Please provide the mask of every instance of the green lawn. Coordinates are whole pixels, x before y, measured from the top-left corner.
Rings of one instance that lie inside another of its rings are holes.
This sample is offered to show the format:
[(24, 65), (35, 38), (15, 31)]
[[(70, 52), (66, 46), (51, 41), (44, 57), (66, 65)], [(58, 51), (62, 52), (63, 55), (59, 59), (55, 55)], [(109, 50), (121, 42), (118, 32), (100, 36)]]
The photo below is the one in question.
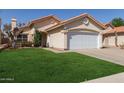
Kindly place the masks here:
[[(120, 72), (124, 72), (124, 66), (121, 66), (116, 64), (110, 63), (106, 61), (80, 54), (72, 52), (68, 53), (61, 53), (57, 54), (49, 51), (37, 48), (31, 48), (29, 49), (25, 49), (9, 50), (5, 50), (1, 52), (0, 53), (0, 82), (32, 82), (30, 83), (37, 82), (81, 82), (105, 76), (118, 73)], [(8, 80), (8, 79), (12, 79), (13, 80)]]

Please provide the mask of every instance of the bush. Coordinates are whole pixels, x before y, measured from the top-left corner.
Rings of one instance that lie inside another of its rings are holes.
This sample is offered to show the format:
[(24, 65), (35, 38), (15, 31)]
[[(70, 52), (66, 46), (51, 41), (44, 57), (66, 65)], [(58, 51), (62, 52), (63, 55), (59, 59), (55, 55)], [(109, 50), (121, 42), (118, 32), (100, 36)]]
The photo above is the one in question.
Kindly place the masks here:
[(41, 33), (38, 31), (37, 30), (34, 36), (34, 46), (37, 47), (41, 46), (41, 42), (42, 40)]
[(23, 47), (32, 47), (32, 44), (34, 43), (30, 42), (22, 42), (21, 45)]
[(26, 41), (20, 42), (22, 41), (17, 41), (16, 44), (17, 49), (19, 47), (32, 47), (33, 43), (31, 42)]

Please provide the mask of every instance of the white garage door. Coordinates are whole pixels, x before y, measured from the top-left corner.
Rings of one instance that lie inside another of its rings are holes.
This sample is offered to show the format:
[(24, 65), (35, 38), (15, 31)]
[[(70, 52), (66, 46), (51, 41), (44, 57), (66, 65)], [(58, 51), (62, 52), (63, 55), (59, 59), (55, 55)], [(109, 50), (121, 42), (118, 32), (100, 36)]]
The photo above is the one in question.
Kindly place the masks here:
[(97, 48), (98, 42), (98, 33), (94, 32), (69, 32), (68, 35), (68, 48), (71, 49), (77, 49), (92, 48)]

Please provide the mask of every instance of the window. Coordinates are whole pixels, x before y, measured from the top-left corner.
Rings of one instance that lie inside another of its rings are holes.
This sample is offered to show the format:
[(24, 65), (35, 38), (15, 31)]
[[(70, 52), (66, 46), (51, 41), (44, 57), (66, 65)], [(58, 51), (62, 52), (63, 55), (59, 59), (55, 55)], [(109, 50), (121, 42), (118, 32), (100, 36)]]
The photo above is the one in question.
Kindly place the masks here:
[(19, 34), (21, 35), (17, 36), (17, 41), (21, 41), (22, 42), (27, 41), (27, 35), (25, 34)]

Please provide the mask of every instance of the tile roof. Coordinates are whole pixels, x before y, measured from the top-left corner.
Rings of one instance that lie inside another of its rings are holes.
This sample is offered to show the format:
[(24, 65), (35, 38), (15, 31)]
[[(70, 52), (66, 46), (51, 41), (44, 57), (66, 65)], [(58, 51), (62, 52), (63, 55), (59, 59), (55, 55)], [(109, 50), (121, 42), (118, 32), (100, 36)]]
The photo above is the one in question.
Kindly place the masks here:
[(90, 15), (86, 13), (82, 14), (78, 16), (73, 17), (69, 19), (62, 21), (58, 24), (52, 27), (47, 29), (47, 31), (54, 29), (61, 26), (69, 23), (72, 22), (72, 21), (82, 17), (87, 17), (91, 19), (98, 25), (102, 28), (105, 29), (107, 27), (105, 25), (95, 19)]
[(107, 27), (111, 26), (113, 28), (115, 27), (109, 22), (110, 23), (106, 23), (103, 25)]
[(124, 26), (119, 26), (121, 27), (114, 27), (114, 29), (110, 30), (103, 34), (115, 33), (116, 31), (117, 33), (120, 32), (124, 32)]
[(57, 19), (55, 20), (59, 22), (58, 23), (62, 21), (57, 17), (53, 15), (47, 15), (49, 16), (45, 16), (37, 19), (32, 20), (24, 26), (19, 28), (20, 30), (30, 27), (31, 24), (39, 23), (40, 22), (46, 20), (50, 18), (52, 18)]

